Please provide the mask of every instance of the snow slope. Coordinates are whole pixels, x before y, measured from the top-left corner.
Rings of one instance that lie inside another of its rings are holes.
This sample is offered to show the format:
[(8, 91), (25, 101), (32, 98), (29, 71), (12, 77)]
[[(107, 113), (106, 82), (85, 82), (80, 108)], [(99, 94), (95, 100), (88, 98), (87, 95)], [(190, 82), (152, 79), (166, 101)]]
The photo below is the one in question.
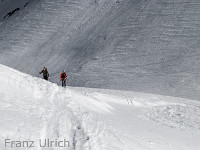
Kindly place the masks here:
[(17, 8), (23, 9), (24, 7), (25, 6), (33, 1), (34, 0), (16, 0), (18, 1), (14, 0), (1, 0), (0, 3), (0, 21), (3, 21), (4, 20), (4, 16), (5, 16), (10, 12), (16, 9)]
[(0, 26), (0, 63), (11, 67), (34, 76), (45, 66), (49, 69), (52, 81), (58, 83), (59, 74), (64, 68), (70, 76), (69, 85), (74, 86), (79, 86), (127, 90), (160, 94), (199, 100), (200, 92), (199, 63), (200, 57), (199, 53), (200, 29), (200, 21), (199, 17), (200, 13), (200, 1), (198, 0), (109, 0), (38, 0), (28, 6), (17, 14), (4, 21)]
[(42, 79), (36, 78), (7, 67), (0, 65), (0, 135), (1, 142), (0, 145), (0, 150), (21, 149), (17, 148), (5, 147), (5, 139), (8, 138), (14, 140), (35, 140), (35, 147), (30, 149), (38, 150), (43, 149), (36, 144), (38, 140), (48, 138), (52, 140), (57, 139), (57, 140), (66, 139), (70, 141), (70, 147), (66, 148), (49, 148), (53, 150), (69, 149), (74, 150), (131, 150), (135, 149), (140, 150), (198, 150), (200, 145), (200, 102), (190, 100), (164, 96), (132, 92), (83, 88), (74, 88), (70, 87), (64, 88), (60, 87), (53, 83), (47, 82)]

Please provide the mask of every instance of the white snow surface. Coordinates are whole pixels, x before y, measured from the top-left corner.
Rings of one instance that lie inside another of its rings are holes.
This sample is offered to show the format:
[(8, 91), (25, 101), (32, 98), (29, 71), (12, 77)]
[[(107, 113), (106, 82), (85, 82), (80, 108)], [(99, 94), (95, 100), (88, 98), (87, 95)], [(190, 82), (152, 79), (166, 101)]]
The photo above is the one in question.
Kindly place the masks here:
[(49, 82), (39, 78), (28, 75), (7, 67), (0, 65), (0, 135), (1, 142), (0, 145), (0, 150), (12, 150), (25, 149), (27, 148), (5, 147), (5, 139), (10, 139), (16, 141), (31, 140), (35, 140), (35, 147), (29, 149), (38, 150), (46, 149), (41, 147), (36, 143), (40, 139), (44, 139), (59, 140), (66, 139), (70, 141), (70, 147), (66, 148), (45, 148), (51, 150), (60, 150), (64, 149), (75, 150), (198, 150), (200, 146), (200, 102), (196, 101), (165, 96), (133, 92), (98, 89), (82, 88), (77, 88), (69, 87), (63, 88), (54, 83)]
[[(200, 62), (199, 48), (200, 44), (200, 0), (36, 0), (29, 5), (12, 16), (1, 22), (0, 29), (0, 63), (36, 77), (45, 65), (48, 69), (51, 76), (51, 80), (55, 83), (59, 83), (59, 74), (64, 68), (67, 72), (70, 79), (68, 84), (72, 86), (126, 90), (159, 94), (163, 95), (180, 97), (199, 100), (200, 94)], [(13, 0), (11, 5), (18, 4), (19, 0)], [(4, 0), (5, 3), (11, 0)]]

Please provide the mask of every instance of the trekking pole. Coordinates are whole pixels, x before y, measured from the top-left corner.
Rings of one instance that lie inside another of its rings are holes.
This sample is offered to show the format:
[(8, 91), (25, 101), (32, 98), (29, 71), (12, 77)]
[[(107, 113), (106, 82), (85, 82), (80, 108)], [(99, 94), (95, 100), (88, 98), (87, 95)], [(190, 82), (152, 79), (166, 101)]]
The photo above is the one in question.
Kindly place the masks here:
[(67, 77), (66, 82), (68, 85), (68, 79)]

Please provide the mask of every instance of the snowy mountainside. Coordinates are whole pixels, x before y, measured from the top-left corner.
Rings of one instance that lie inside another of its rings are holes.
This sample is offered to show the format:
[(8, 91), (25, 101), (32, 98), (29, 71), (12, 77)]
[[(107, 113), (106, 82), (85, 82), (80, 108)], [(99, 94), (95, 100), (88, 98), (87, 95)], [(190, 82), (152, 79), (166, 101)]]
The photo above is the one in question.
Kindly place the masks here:
[(27, 4), (35, 0), (16, 0), (18, 1), (14, 0), (1, 0), (0, 3), (0, 21), (3, 21), (5, 16), (10, 12), (16, 9), (16, 8), (20, 8), (20, 9), (24, 8)]
[[(70, 87), (64, 88), (60, 87), (53, 83), (48, 82), (42, 79), (36, 78), (7, 67), (0, 65), (0, 112), (1, 116), (0, 121), (0, 149), (7, 150), (13, 149), (17, 150), (22, 148), (11, 148), (9, 144), (5, 148), (5, 139), (10, 139), (16, 141), (35, 141), (35, 147), (30, 149), (37, 150), (42, 149), (38, 144), (38, 139), (62, 140), (64, 139), (69, 140), (70, 144), (69, 150), (121, 150), (147, 150), (151, 149), (156, 150), (198, 150), (200, 145), (200, 102), (196, 101), (171, 97), (149, 94), (110, 90), (82, 88), (74, 88)], [(52, 150), (63, 149), (67, 149), (65, 148), (51, 147)]]
[(112, 89), (127, 90), (167, 95), (199, 100), (200, 92), (199, 63), (200, 57), (199, 52), (200, 28), (199, 24), (200, 8), (200, 0), (181, 0), (177, 1), (171, 0), (72, 0), (42, 0), (31, 4), (28, 8), (23, 9), (18, 15), (14, 15), (0, 25), (0, 63), (11, 67), (34, 76), (38, 76), (38, 72), (45, 66), (48, 68), (51, 76), (51, 81), (59, 84), (59, 74), (64, 68), (67, 72), (70, 79), (68, 84), (72, 86), (79, 86)]

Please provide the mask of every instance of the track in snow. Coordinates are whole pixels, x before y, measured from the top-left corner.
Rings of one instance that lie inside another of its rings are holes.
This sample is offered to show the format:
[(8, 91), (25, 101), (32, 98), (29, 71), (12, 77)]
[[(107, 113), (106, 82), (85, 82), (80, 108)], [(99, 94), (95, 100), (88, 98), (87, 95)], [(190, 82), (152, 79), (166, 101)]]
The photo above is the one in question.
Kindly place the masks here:
[[(98, 150), (108, 147), (105, 137), (106, 132), (103, 121), (98, 119), (98, 116), (83, 106), (88, 104), (81, 105), (84, 101), (80, 98), (85, 96), (84, 95), (78, 94), (69, 88), (63, 88), (42, 79), (34, 78), (28, 75), (25, 75), (12, 69), (0, 65), (0, 71), (1, 69), (0, 77), (1, 87), (0, 85), (1, 93), (0, 91), (1, 99), (1, 126), (1, 139), (5, 139), (8, 138), (14, 140), (34, 140), (38, 142), (39, 138), (43, 141), (47, 139), (55, 140), (53, 139), (61, 140), (65, 139), (69, 141), (70, 147), (67, 149), (76, 150), (91, 150), (93, 149)], [(95, 104), (90, 104), (91, 107), (104, 106), (99, 102), (95, 102)], [(7, 150), (10, 148), (5, 148), (2, 141), (0, 147)], [(41, 149), (37, 143), (34, 149)], [(110, 129), (109, 133), (113, 133)], [(114, 139), (116, 137), (110, 136)], [(10, 95), (8, 93), (12, 91)]]

